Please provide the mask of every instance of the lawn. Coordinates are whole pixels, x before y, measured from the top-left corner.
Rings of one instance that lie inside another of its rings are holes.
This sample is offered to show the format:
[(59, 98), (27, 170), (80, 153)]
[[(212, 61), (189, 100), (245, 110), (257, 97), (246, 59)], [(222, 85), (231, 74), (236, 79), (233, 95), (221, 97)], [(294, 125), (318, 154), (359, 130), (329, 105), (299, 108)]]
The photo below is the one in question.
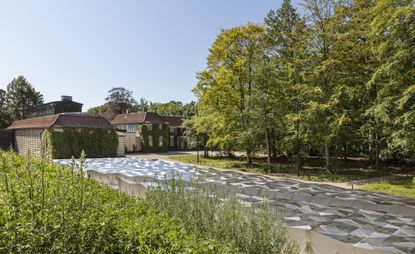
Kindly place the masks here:
[(196, 164), (222, 169), (228, 169), (247, 172), (260, 173), (276, 176), (280, 176), (313, 181), (329, 182), (345, 182), (383, 176), (387, 176), (402, 170), (401, 168), (393, 165), (385, 164), (381, 164), (381, 170), (377, 171), (371, 168), (365, 161), (353, 160), (344, 161), (342, 160), (333, 160), (333, 167), (335, 169), (333, 173), (329, 173), (323, 168), (324, 163), (323, 160), (315, 158), (310, 158), (304, 161), (303, 162), (303, 168), (298, 177), (297, 174), (294, 163), (287, 160), (280, 159), (272, 162), (271, 172), (268, 172), (268, 166), (264, 158), (254, 158), (252, 167), (247, 167), (244, 157), (211, 156), (207, 158), (200, 156), (200, 161), (198, 164), (196, 155), (175, 155), (168, 158), (178, 161), (187, 163)]
[(378, 183), (368, 184), (360, 187), (359, 189), (372, 191), (381, 192), (396, 196), (414, 197), (415, 199), (415, 178), (410, 177), (406, 177), (406, 178), (395, 180), (386, 181)]

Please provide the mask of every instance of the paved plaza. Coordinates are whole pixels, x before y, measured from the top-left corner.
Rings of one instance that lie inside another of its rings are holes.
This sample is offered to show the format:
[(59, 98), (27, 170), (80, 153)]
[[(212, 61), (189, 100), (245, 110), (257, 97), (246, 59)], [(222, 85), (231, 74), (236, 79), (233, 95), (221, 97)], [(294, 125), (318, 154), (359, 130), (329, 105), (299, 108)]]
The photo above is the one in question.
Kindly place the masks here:
[[(286, 222), (289, 227), (311, 230), (334, 239), (362, 248), (382, 251), (386, 253), (413, 253), (415, 246), (415, 199), (392, 196), (368, 191), (348, 190), (329, 185), (304, 183), (287, 179), (275, 179), (260, 175), (246, 174), (230, 171), (221, 171), (213, 169), (202, 169), (183, 164), (163, 161), (156, 161), (137, 158), (103, 158), (103, 159), (87, 159), (87, 170), (92, 170), (107, 174), (118, 173), (128, 177), (141, 176), (149, 179), (169, 177), (173, 174), (180, 174), (184, 181), (188, 181), (193, 177), (197, 177), (200, 181), (211, 184), (213, 191), (218, 193), (238, 191), (242, 200), (251, 203), (261, 202), (265, 197), (275, 211), (282, 211)], [(60, 163), (69, 163), (69, 160), (56, 160)]]

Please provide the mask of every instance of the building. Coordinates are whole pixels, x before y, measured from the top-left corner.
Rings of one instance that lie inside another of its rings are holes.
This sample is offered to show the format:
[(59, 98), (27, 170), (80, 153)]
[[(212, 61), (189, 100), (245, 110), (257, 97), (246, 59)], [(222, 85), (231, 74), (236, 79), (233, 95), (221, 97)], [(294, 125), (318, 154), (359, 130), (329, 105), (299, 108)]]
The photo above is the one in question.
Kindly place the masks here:
[(47, 156), (51, 158), (70, 158), (73, 156), (78, 157), (82, 151), (86, 151), (87, 157), (114, 157), (120, 154), (119, 144), (117, 135), (113, 127), (109, 121), (101, 117), (97, 117), (80, 113), (62, 113), (58, 114), (32, 118), (15, 121), (8, 129), (13, 131), (14, 135), (14, 147), (16, 151), (21, 154), (30, 154), (36, 156)]
[(125, 150), (128, 152), (135, 152), (139, 151), (148, 152), (166, 152), (169, 150), (176, 150), (187, 149), (187, 142), (183, 134), (183, 129), (181, 128), (182, 120), (180, 117), (171, 117), (161, 116), (155, 112), (135, 112), (137, 113), (121, 114), (117, 115), (111, 122), (117, 130), (125, 132)]
[(59, 101), (55, 101), (40, 105), (26, 110), (26, 118), (30, 118), (39, 117), (58, 114), (60, 113), (71, 112), (78, 112), (78, 113), (82, 112), (82, 108), (83, 104), (76, 102), (72, 101), (72, 97), (70, 96), (61, 96), (61, 100)]

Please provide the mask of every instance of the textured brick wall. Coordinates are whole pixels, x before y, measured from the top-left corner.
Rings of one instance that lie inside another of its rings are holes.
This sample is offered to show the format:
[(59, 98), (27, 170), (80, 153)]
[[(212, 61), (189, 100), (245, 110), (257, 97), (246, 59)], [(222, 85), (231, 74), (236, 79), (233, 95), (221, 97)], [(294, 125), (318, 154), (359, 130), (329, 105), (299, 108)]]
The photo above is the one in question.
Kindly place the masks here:
[(26, 129), (24, 130), (16, 130), (15, 133), (15, 148), (18, 153), (23, 154), (30, 154), (36, 156), (40, 156), (41, 141), (41, 137), (44, 130), (45, 129)]

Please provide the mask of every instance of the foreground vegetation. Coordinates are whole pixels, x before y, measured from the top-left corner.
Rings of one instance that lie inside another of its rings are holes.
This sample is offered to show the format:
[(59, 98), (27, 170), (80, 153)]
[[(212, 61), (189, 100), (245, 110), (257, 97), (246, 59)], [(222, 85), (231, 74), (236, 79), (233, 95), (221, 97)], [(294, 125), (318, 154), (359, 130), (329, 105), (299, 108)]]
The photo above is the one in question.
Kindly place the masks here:
[[(215, 210), (221, 207), (206, 204), (207, 199), (192, 199), (183, 192), (165, 192), (167, 188), (151, 190), (148, 197), (144, 199), (136, 199), (83, 177), (83, 162), (68, 167), (34, 159), (30, 157), (22, 157), (10, 152), (0, 152), (0, 253), (7, 253), (270, 253), (271, 250), (278, 253), (295, 253), (285, 236), (283, 225), (273, 223), (270, 216), (256, 217), (251, 210), (246, 210), (236, 203), (232, 203), (231, 209)], [(203, 220), (213, 225), (224, 225), (224, 228), (213, 228), (203, 223), (199, 224)], [(198, 211), (190, 207), (211, 208), (208, 210)], [(240, 223), (227, 220), (232, 218), (243, 219)], [(254, 238), (263, 239), (259, 244), (254, 245)], [(209, 199), (216, 204), (218, 199)], [(251, 242), (252, 247), (244, 249)], [(241, 227), (246, 225), (251, 227)]]
[(222, 169), (229, 169), (247, 172), (260, 173), (277, 176), (281, 176), (306, 180), (315, 181), (347, 182), (351, 181), (391, 175), (393, 173), (398, 173), (412, 170), (412, 168), (390, 164), (381, 164), (379, 170), (375, 170), (367, 161), (351, 160), (347, 161), (339, 160), (335, 161), (336, 166), (336, 170), (329, 172), (324, 168), (324, 162), (320, 159), (314, 158), (303, 161), (303, 169), (299, 175), (294, 162), (281, 159), (272, 162), (270, 167), (265, 158), (253, 158), (252, 166), (247, 166), (246, 161), (244, 157), (214, 156), (206, 157), (200, 156), (198, 163), (196, 155), (174, 155), (169, 157), (170, 159), (182, 162), (202, 165)]
[(415, 199), (415, 178), (411, 177), (406, 177), (408, 178), (386, 181), (378, 183), (368, 184), (360, 187), (359, 189), (386, 193), (391, 195), (398, 196), (414, 197)]

